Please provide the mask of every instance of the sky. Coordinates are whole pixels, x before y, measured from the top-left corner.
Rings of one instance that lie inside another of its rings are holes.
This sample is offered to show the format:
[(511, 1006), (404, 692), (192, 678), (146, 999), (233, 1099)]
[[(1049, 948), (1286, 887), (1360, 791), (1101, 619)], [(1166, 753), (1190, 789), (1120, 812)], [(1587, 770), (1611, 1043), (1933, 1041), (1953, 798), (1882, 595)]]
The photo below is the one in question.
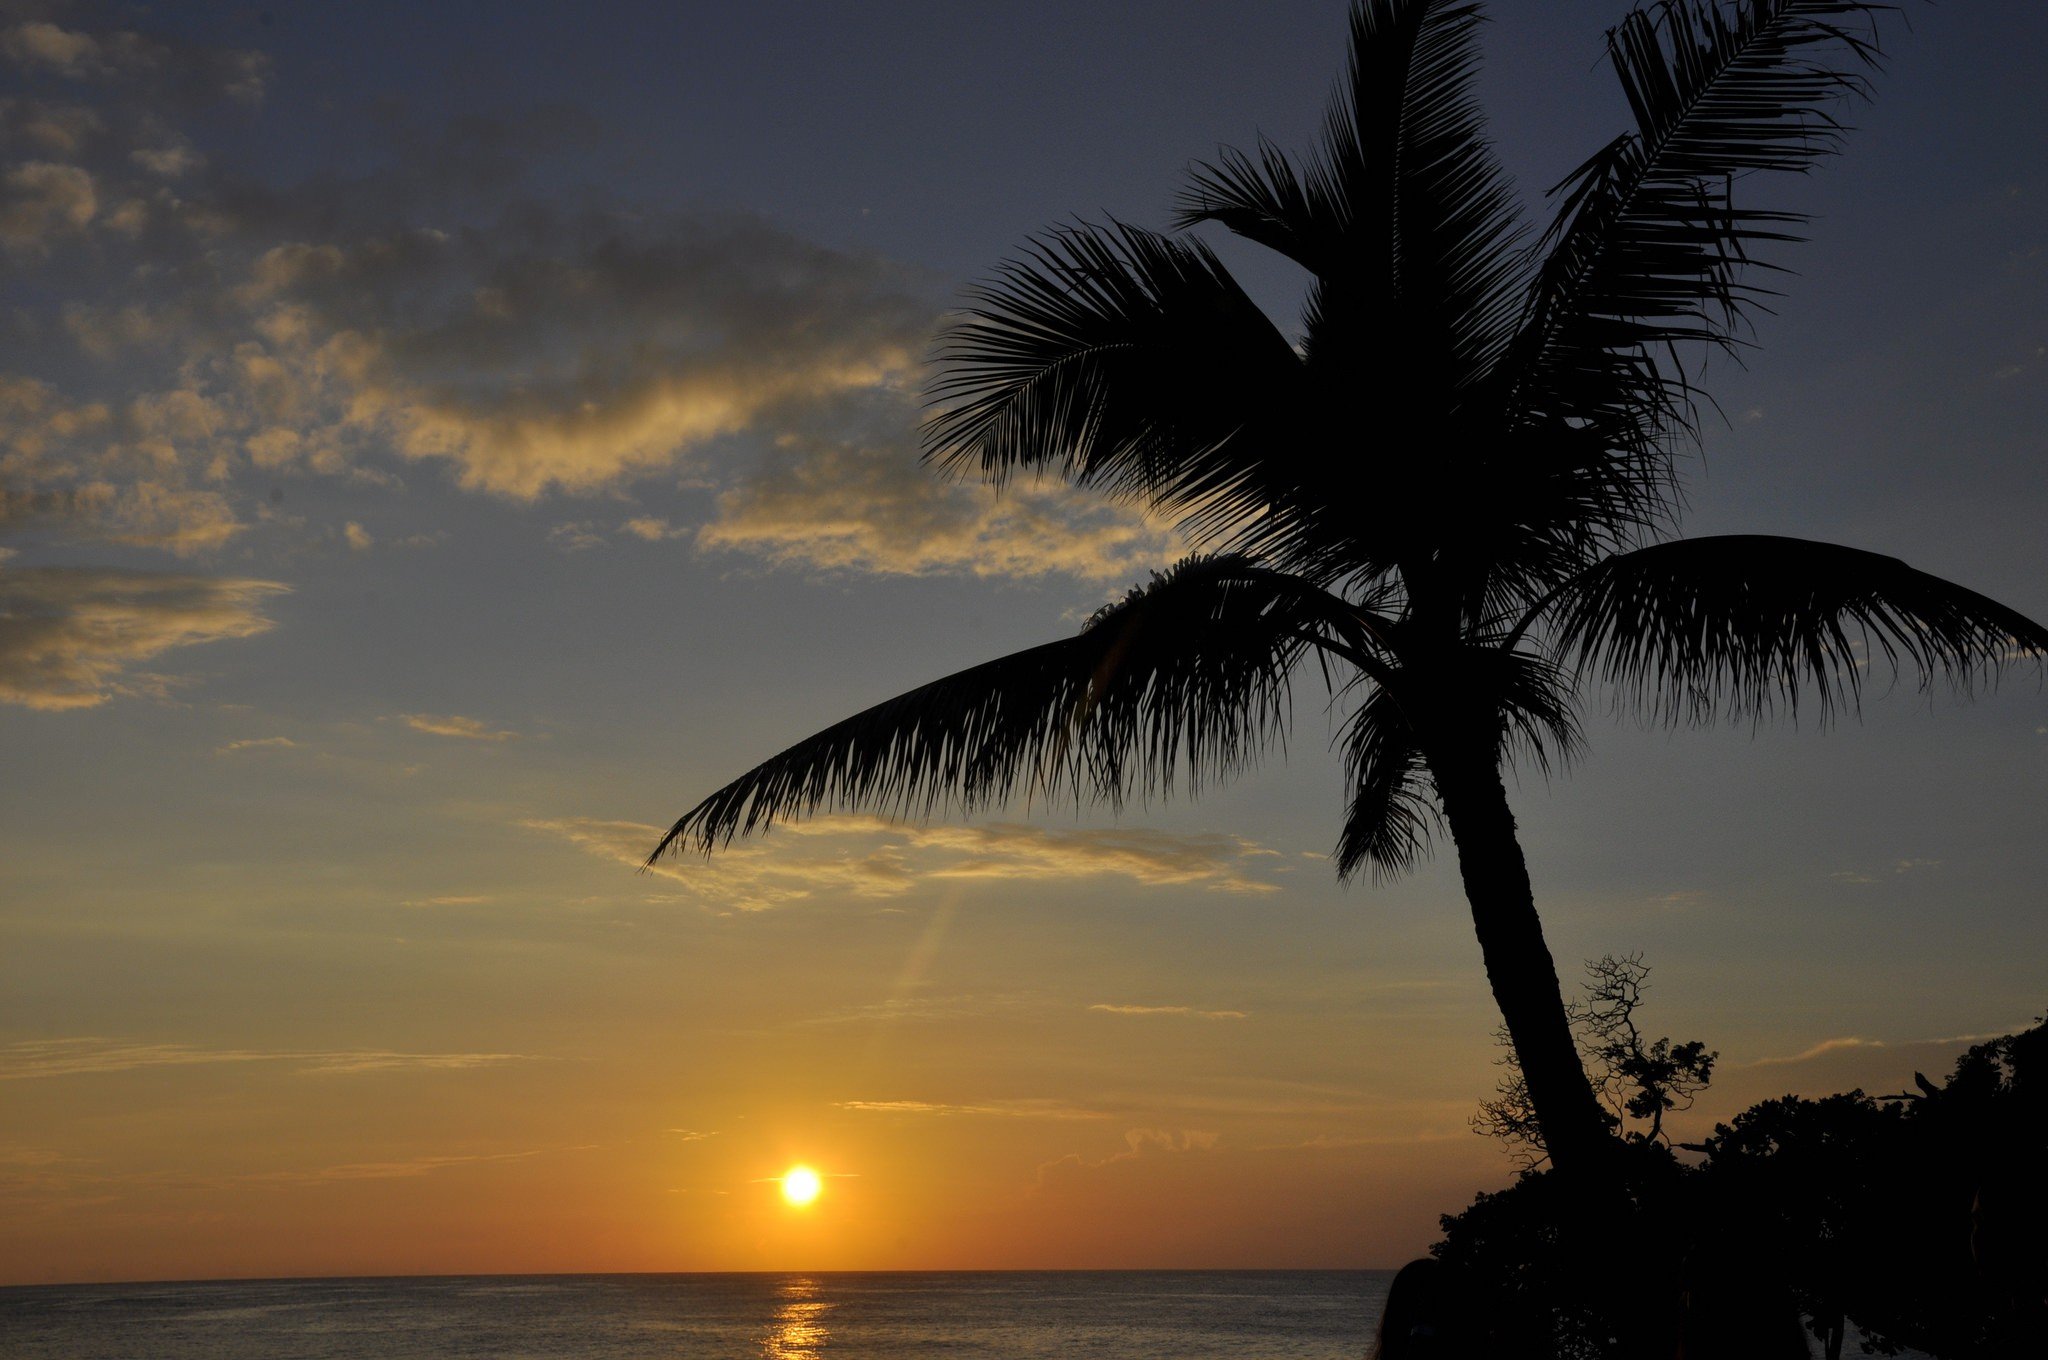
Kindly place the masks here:
[[(846, 814), (638, 873), (661, 827), (732, 775), (833, 719), (953, 669), (1061, 635), (1178, 552), (1172, 527), (1050, 484), (989, 491), (934, 479), (916, 460), (923, 354), (945, 309), (1041, 228), (1079, 218), (1164, 227), (1187, 165), (1228, 145), (1305, 145), (1343, 58), (1340, 0), (999, 4), (213, 4), (0, 4), (0, 984), (0, 1283), (411, 1272), (1398, 1265), (1515, 1164), (1468, 1123), (1496, 1080), (1495, 1014), (1450, 864), (1381, 887), (1333, 879), (1340, 789), (1328, 699), (1304, 676), (1287, 749), (1230, 786), (1110, 814), (1044, 805), (906, 827)], [(1653, 969), (1647, 1026), (1718, 1049), (1722, 1066), (1680, 1136), (1774, 1094), (1894, 1089), (2048, 1010), (2048, 695), (2029, 671), (1972, 700), (1875, 683), (1860, 723), (1663, 732), (1586, 696), (1590, 754), (1565, 778), (1524, 771), (1511, 788), (1552, 949), (1570, 988), (1582, 958), (1640, 952)], [(1708, 370), (1720, 410), (1688, 468), (1688, 531), (1791, 533), (1883, 551), (2047, 619), (2048, 393), (2048, 13), (2028, 4), (1915, 6), (1885, 26), (1888, 66), (1838, 161), (1754, 194), (1816, 216), (1748, 362)], [(1621, 0), (1494, 4), (1480, 94), (1534, 222), (1546, 189), (1627, 124), (1600, 42)], [(1303, 279), (1250, 246), (1216, 242), (1264, 307), (1292, 318)], [(774, 1179), (798, 1162), (824, 1177), (809, 1209), (783, 1204)], [(1398, 439), (1407, 413), (1360, 410), (1360, 430)]]

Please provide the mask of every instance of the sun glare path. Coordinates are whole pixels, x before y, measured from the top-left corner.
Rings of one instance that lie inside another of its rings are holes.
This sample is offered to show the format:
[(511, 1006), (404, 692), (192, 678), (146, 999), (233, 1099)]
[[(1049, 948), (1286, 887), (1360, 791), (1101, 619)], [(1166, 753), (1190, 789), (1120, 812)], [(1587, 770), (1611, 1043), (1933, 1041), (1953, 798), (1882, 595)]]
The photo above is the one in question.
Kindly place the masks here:
[(781, 1192), (787, 1202), (796, 1207), (807, 1206), (817, 1199), (822, 1189), (821, 1179), (817, 1172), (806, 1166), (799, 1165), (790, 1169), (781, 1179)]

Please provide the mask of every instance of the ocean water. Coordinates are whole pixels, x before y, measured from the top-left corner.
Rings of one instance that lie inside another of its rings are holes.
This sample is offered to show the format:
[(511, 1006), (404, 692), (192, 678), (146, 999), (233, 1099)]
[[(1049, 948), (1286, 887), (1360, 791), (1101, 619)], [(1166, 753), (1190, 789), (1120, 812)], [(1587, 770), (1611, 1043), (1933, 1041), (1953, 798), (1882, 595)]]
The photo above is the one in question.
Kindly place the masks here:
[(1360, 1360), (1367, 1349), (1392, 1271), (1066, 1272), (561, 1276), (241, 1281), (0, 1289), (0, 1355), (9, 1360), (713, 1360), (913, 1360), (923, 1357), (1022, 1360), (1099, 1356), (1127, 1360)]

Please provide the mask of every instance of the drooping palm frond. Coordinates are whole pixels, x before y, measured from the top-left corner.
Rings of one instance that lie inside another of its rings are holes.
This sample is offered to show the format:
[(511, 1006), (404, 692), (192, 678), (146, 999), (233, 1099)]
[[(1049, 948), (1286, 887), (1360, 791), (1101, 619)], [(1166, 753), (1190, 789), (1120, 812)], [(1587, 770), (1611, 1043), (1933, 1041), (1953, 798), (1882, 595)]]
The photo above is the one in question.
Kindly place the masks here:
[(1376, 885), (1411, 871), (1428, 853), (1432, 838), (1443, 826), (1419, 740), (1392, 691), (1376, 687), (1362, 702), (1351, 719), (1343, 743), (1347, 783), (1351, 791), (1334, 858), (1339, 879), (1351, 880), (1361, 868), (1370, 866)]
[[(1358, 682), (1366, 691), (1340, 737), (1351, 792), (1335, 860), (1341, 879), (1370, 864), (1376, 883), (1404, 874), (1427, 854), (1433, 832), (1442, 827), (1429, 754), (1431, 747), (1468, 740), (1493, 741), (1489, 762), (1504, 765), (1525, 757), (1544, 773), (1575, 758), (1581, 744), (1571, 677), (1547, 657), (1489, 642), (1460, 649), (1452, 665), (1400, 666), (1403, 624), (1388, 630), (1395, 663)], [(1458, 717), (1446, 733), (1441, 717), (1447, 700)]]
[(1882, 659), (1896, 675), (1908, 663), (1920, 669), (1923, 689), (1939, 675), (1965, 691), (2020, 659), (2048, 657), (2048, 629), (1993, 600), (1880, 554), (1831, 544), (1771, 536), (1724, 536), (1677, 540), (1609, 558), (1560, 592), (1549, 608), (1556, 650), (1663, 720), (1705, 722), (1723, 714), (1761, 719), (1780, 705), (1791, 715), (1810, 689), (1826, 716), (1838, 703), (1854, 709), (1861, 696), (1865, 667)]
[(1601, 426), (1616, 440), (1649, 451), (1691, 424), (1694, 393), (1670, 348), (1690, 341), (1730, 344), (1759, 292), (1742, 278), (1756, 245), (1793, 239), (1804, 215), (1737, 204), (1732, 181), (1753, 171), (1803, 172), (1834, 150), (1842, 129), (1829, 110), (1844, 96), (1861, 94), (1878, 55), (1869, 21), (1888, 5), (1856, 0), (1666, 0), (1629, 14), (1609, 36), (1609, 52), (1636, 121), (1636, 129), (1613, 140), (1557, 187), (1561, 200), (1516, 349), (1518, 401), (1526, 413)]
[(1018, 470), (1046, 470), (1190, 521), (1195, 533), (1267, 514), (1287, 493), (1286, 419), (1300, 407), (1301, 359), (1205, 245), (1119, 225), (1063, 229), (1044, 238), (972, 296), (972, 306), (942, 333), (935, 353), (940, 369), (927, 390), (941, 409), (925, 430), (926, 457), (946, 470), (974, 472), (998, 484)]
[(1303, 583), (1235, 558), (1189, 559), (1096, 615), (1077, 635), (970, 668), (876, 705), (798, 743), (723, 787), (678, 819), (649, 859), (687, 844), (706, 851), (772, 824), (832, 807), (922, 818), (944, 805), (975, 811), (1021, 794), (1103, 799), (1115, 805), (1134, 790), (1153, 791), (1234, 775), (1286, 734), (1289, 674), (1338, 602)]

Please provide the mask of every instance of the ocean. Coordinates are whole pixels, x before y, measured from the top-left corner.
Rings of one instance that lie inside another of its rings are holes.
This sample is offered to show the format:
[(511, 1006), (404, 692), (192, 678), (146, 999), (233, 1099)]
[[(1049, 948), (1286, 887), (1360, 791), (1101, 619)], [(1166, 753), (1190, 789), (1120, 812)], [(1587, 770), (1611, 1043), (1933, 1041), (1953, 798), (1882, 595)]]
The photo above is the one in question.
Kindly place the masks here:
[(556, 1276), (244, 1281), (0, 1288), (0, 1355), (7, 1360), (776, 1360), (912, 1360), (917, 1357), (1041, 1360), (1087, 1356), (1200, 1360), (1360, 1360), (1367, 1349), (1392, 1271), (1189, 1271)]

